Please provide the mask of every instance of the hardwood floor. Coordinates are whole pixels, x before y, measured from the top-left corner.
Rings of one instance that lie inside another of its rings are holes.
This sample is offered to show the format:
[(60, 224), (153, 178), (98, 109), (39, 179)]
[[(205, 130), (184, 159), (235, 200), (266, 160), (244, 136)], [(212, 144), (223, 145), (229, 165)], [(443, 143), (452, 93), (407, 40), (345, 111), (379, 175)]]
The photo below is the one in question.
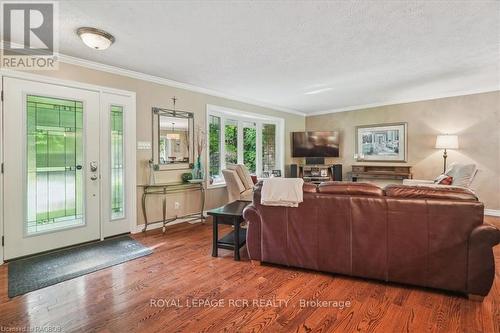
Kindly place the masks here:
[[(154, 249), (154, 254), (23, 295), (10, 300), (7, 296), (7, 265), (0, 266), (0, 331), (51, 326), (52, 331), (113, 332), (141, 331), (146, 332), (260, 332), (356, 332), (360, 331), (393, 332), (500, 332), (500, 246), (495, 247), (496, 277), (492, 290), (482, 303), (468, 300), (462, 296), (438, 291), (268, 265), (255, 265), (249, 261), (243, 248), (241, 262), (235, 262), (231, 251), (220, 250), (220, 258), (211, 258), (211, 223), (193, 225), (187, 224), (172, 226), (164, 236), (159, 230), (133, 236)], [(300, 299), (313, 300), (350, 301), (350, 307), (300, 307)], [(219, 308), (202, 305), (187, 307), (188, 300), (225, 301)], [(231, 304), (232, 300), (247, 300), (251, 303), (244, 307)], [(268, 306), (274, 304), (252, 304), (252, 300), (275, 301), (276, 307)], [(487, 218), (488, 222), (500, 226), (500, 218)], [(287, 306), (278, 304), (279, 300), (288, 300)]]

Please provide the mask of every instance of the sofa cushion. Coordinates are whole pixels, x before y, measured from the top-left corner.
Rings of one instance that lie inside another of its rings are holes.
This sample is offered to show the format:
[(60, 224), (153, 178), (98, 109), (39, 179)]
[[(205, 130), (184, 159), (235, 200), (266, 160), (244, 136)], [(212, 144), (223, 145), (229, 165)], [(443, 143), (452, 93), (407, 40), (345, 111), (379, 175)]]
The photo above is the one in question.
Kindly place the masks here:
[(444, 178), (437, 183), (440, 185), (452, 185), (453, 181), (453, 177), (449, 176), (445, 177), (447, 178)]
[(445, 174), (441, 174), (434, 180), (434, 184), (447, 185), (452, 185), (453, 179), (454, 178), (450, 176)]
[(385, 187), (385, 193), (387, 197), (418, 199), (430, 199), (453, 200), (462, 200), (477, 201), (478, 199), (474, 192), (472, 190), (465, 188), (452, 186), (434, 185), (409, 186), (407, 185), (389, 185)]
[(316, 185), (312, 183), (304, 183), (303, 186), (303, 192), (308, 193), (316, 193), (317, 191), (317, 185)]
[(367, 183), (349, 182), (339, 182), (331, 181), (321, 183), (318, 187), (318, 192), (323, 193), (345, 195), (351, 195), (374, 196), (383, 196), (384, 194), (383, 190), (378, 186), (374, 184)]

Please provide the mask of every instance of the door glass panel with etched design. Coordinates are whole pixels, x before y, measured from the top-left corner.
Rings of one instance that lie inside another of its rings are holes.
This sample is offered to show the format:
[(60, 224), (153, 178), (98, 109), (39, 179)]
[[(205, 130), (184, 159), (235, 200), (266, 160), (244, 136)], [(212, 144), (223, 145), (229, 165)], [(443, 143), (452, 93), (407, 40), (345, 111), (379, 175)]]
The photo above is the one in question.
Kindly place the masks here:
[(64, 228), (79, 226), (84, 224), (84, 182), (82, 166), (84, 165), (83, 134), (83, 103), (79, 101), (28, 95), (26, 100), (27, 110), (27, 166), (26, 170), (27, 202), (26, 229), (27, 235), (51, 231)]
[(124, 146), (123, 125), (124, 115), (122, 106), (111, 106), (111, 127), (110, 131), (111, 135), (111, 160), (110, 158), (111, 166), (111, 219), (118, 219), (124, 217)]

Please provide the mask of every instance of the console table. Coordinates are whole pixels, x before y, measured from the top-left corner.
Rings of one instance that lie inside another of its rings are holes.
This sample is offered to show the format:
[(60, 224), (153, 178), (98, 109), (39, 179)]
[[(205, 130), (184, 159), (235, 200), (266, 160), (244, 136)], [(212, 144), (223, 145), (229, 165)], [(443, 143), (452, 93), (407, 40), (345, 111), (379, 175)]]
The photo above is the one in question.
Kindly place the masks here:
[[(203, 223), (205, 219), (204, 213), (203, 215), (205, 200), (205, 193), (204, 182), (202, 181), (195, 183), (169, 183), (149, 185), (139, 185), (143, 188), (142, 203), (142, 210), (145, 223), (143, 231), (144, 233), (150, 223), (163, 222), (162, 231), (165, 232), (167, 224), (181, 218), (186, 220), (186, 222), (200, 219)], [(200, 193), (201, 204), (200, 211), (195, 213), (182, 216), (176, 216), (167, 220), (167, 200), (166, 195), (172, 193), (189, 192), (192, 191), (199, 191)], [(158, 195), (163, 196), (162, 207), (163, 218), (161, 221), (149, 222), (147, 217), (146, 200), (148, 196), (153, 196)]]
[(352, 165), (352, 171), (348, 174), (355, 183), (359, 178), (370, 179), (384, 179), (395, 180), (412, 179), (411, 166), (391, 166), (369, 165)]

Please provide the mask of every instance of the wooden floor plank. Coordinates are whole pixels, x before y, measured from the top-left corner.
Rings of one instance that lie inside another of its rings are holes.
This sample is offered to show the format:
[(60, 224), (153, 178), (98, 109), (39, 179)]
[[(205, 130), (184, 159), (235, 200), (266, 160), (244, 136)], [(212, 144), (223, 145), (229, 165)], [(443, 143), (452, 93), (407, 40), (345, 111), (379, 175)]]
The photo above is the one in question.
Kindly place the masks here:
[[(60, 327), (62, 331), (111, 332), (449, 332), (500, 332), (500, 247), (495, 248), (496, 277), (492, 290), (482, 303), (470, 301), (461, 295), (434, 290), (367, 280), (272, 265), (252, 265), (243, 249), (241, 262), (235, 262), (231, 251), (220, 250), (220, 258), (211, 258), (211, 223), (176, 225), (168, 228), (166, 235), (156, 229), (133, 237), (155, 250), (151, 256), (131, 261), (10, 299), (7, 295), (7, 265), (0, 266), (0, 328), (19, 328), (49, 326)], [(350, 301), (352, 306), (341, 309), (329, 307), (300, 306), (300, 300), (316, 300)], [(226, 301), (223, 307), (187, 306), (186, 302), (194, 299)], [(287, 306), (255, 306), (250, 303), (254, 300), (288, 300)], [(178, 300), (181, 306), (151, 307), (151, 299)], [(229, 300), (248, 300), (247, 306), (229, 306)], [(486, 218), (487, 222), (500, 226), (500, 218)], [(229, 226), (220, 230), (228, 231)]]

